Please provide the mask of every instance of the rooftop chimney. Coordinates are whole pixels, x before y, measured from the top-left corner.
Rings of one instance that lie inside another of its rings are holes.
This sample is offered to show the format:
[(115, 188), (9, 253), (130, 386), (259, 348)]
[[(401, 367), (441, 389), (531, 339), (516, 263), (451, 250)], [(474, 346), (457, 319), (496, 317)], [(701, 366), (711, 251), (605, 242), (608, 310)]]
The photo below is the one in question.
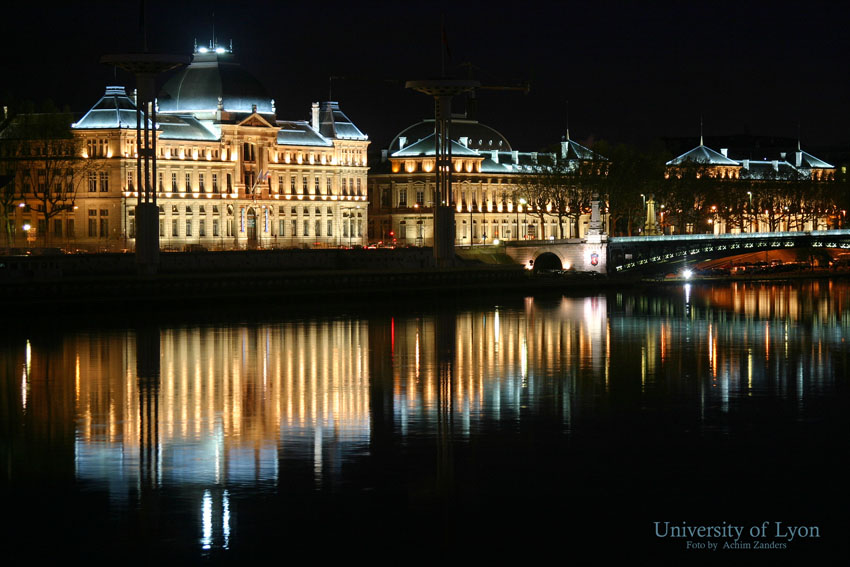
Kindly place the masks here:
[(311, 125), (314, 130), (318, 131), (320, 126), (319, 113), (319, 102), (313, 102), (311, 109)]
[(727, 158), (728, 158), (728, 148), (721, 148), (720, 151), (723, 156)]

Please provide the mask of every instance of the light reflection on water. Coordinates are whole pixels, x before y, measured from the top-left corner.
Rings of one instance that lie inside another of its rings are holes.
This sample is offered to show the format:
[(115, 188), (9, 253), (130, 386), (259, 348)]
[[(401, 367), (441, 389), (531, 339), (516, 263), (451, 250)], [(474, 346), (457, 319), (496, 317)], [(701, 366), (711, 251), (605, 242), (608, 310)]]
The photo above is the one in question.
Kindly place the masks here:
[(798, 420), (807, 418), (807, 399), (830, 395), (843, 373), (834, 360), (847, 355), (848, 286), (821, 282), (800, 286), (741, 284), (711, 288), (691, 287), (652, 294), (632, 293), (525, 301), (518, 305), (426, 313), (286, 321), (274, 324), (160, 328), (70, 333), (49, 341), (34, 337), (10, 343), (4, 349), (2, 410), (6, 443), (7, 482), (11, 486), (34, 465), (20, 455), (23, 436), (41, 442), (53, 476), (74, 476), (83, 492), (107, 492), (114, 509), (144, 509), (150, 492), (178, 487), (197, 512), (197, 544), (202, 550), (228, 549), (239, 528), (232, 511), (233, 491), (263, 495), (285, 491), (292, 475), (310, 467), (313, 490), (323, 491), (349, 481), (348, 475), (380, 446), (376, 435), (406, 447), (417, 442), (464, 443), (500, 432), (517, 433), (527, 420), (545, 420), (559, 436), (580, 433), (614, 409), (627, 413), (637, 407), (676, 408), (681, 420), (708, 431), (726, 431), (725, 415), (747, 413), (746, 398), (763, 397), (794, 401)]

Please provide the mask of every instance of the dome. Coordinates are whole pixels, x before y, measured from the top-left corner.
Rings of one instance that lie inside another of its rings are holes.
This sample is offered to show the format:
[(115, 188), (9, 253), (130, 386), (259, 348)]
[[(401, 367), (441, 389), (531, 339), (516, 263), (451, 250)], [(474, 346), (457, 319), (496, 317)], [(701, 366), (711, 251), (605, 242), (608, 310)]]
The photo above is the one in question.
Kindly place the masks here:
[[(475, 120), (452, 117), (450, 137), (463, 146), (476, 151), (482, 150), (511, 151), (512, 149), (506, 138), (496, 130)], [(434, 119), (426, 119), (405, 129), (394, 138), (389, 148), (389, 153), (393, 154), (403, 147), (409, 146), (434, 134), (435, 123)]]
[(274, 105), (263, 85), (237, 62), (231, 52), (225, 49), (209, 50), (203, 49), (196, 53), (191, 64), (179, 72), (165, 84), (158, 98), (158, 110), (163, 113), (183, 113), (200, 114), (215, 113), (219, 108), (219, 100), (223, 111), (233, 113), (250, 113), (255, 112), (274, 115)]

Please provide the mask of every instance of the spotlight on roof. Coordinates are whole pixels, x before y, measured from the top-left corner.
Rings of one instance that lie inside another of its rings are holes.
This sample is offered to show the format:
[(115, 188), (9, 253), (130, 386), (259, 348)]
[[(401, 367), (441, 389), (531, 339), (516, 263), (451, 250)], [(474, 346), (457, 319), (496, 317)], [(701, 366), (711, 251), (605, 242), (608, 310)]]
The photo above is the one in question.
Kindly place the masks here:
[(206, 53), (210, 50), (208, 48), (204, 47), (200, 47), (198, 50), (199, 53)]
[(218, 54), (222, 54), (226, 52), (226, 49), (223, 47), (216, 47), (215, 52)]

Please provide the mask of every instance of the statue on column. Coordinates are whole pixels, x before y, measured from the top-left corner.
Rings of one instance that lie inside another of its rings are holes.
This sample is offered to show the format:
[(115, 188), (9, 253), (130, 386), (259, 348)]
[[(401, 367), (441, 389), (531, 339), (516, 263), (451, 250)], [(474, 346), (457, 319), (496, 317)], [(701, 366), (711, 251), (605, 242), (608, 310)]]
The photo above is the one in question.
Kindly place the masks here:
[(643, 234), (646, 236), (653, 236), (662, 234), (656, 218), (654, 194), (649, 194), (646, 202), (646, 219), (643, 230)]

